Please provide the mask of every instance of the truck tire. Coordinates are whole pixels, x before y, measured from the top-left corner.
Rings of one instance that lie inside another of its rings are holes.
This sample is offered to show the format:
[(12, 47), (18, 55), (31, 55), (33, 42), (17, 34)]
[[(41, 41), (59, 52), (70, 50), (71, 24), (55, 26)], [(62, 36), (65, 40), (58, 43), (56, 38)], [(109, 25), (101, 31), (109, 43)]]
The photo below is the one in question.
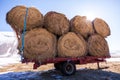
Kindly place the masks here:
[(59, 64), (61, 63), (54, 63), (55, 70), (60, 70), (61, 65)]
[(75, 74), (76, 70), (76, 67), (74, 63), (72, 62), (65, 62), (62, 64), (61, 71), (64, 75), (69, 76)]

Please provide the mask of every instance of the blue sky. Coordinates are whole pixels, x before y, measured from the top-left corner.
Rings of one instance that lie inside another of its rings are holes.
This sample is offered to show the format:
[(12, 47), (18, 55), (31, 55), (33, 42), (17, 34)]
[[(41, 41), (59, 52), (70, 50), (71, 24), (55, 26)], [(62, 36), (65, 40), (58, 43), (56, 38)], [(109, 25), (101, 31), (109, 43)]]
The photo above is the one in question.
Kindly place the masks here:
[(97, 17), (101, 18), (107, 22), (110, 27), (111, 31), (111, 35), (107, 37), (107, 40), (110, 47), (110, 51), (113, 50), (120, 50), (120, 46), (119, 48), (120, 42), (120, 36), (119, 38), (120, 30), (120, 0), (0, 0), (0, 31), (13, 31), (10, 26), (10, 25), (7, 24), (5, 19), (6, 17), (6, 13), (13, 7), (17, 5), (24, 5), (28, 7), (33, 6), (39, 9), (44, 16), (48, 11), (55, 11), (63, 13), (70, 19), (76, 15), (87, 16), (89, 20), (90, 19), (95, 19), (93, 18)]

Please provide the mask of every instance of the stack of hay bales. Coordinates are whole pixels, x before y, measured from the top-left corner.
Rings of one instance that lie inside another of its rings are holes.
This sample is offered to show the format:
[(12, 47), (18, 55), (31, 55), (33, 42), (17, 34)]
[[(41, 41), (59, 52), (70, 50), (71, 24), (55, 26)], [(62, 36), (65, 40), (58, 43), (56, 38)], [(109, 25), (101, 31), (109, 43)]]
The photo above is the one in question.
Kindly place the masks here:
[(87, 20), (85, 17), (80, 16), (76, 16), (72, 18), (70, 22), (71, 26), (71, 31), (72, 31), (80, 35), (81, 34), (83, 36), (87, 43), (88, 49), (88, 55), (93, 56), (101, 57), (105, 56), (109, 56), (109, 48), (106, 40), (105, 39), (106, 37), (110, 35), (110, 29), (107, 23), (103, 20), (99, 18), (96, 18), (92, 21)]
[(110, 29), (107, 23), (103, 20), (99, 18), (95, 18), (93, 21), (93, 25), (95, 32), (95, 34), (90, 36), (88, 40), (89, 54), (93, 56), (97, 56), (100, 57), (105, 56), (109, 56), (110, 54), (109, 53), (109, 49), (107, 41), (106, 42), (105, 38), (110, 35)]
[[(98, 57), (104, 56), (108, 56), (109, 54), (109, 50), (107, 42), (104, 38), (110, 35), (110, 31), (109, 27), (106, 22), (101, 19), (97, 18), (92, 22), (93, 21), (87, 20), (88, 19), (84, 16), (78, 16), (78, 15), (74, 17), (69, 21), (65, 15), (64, 14), (53, 11), (51, 11), (45, 14), (45, 16), (42, 15), (40, 11), (33, 7), (29, 7), (28, 10), (28, 14), (26, 24), (27, 28), (26, 29), (26, 33), (24, 37), (25, 42), (24, 47), (24, 51), (23, 56), (28, 59), (32, 60), (43, 61), (50, 58), (61, 57), (78, 57), (90, 55), (93, 56), (100, 56)], [(16, 32), (17, 36), (21, 36), (21, 35), (23, 31), (24, 25), (24, 20), (26, 13), (26, 9), (28, 9), (24, 6), (17, 6), (13, 8), (7, 13), (6, 18), (7, 23), (10, 24), (13, 29)], [(20, 49), (22, 45), (21, 37), (18, 39), (19, 43), (18, 45), (18, 49)]]
[[(32, 60), (43, 61), (46, 59), (50, 58), (54, 58), (56, 55), (56, 50), (57, 52), (56, 45), (57, 40), (55, 35), (45, 29), (42, 28), (43, 26), (44, 21), (43, 16), (40, 11), (33, 7), (29, 7), (28, 10), (28, 14), (26, 20), (26, 33), (24, 37), (25, 44), (24, 45), (24, 52), (23, 56), (28, 59)], [(26, 13), (26, 11), (27, 7), (23, 6), (17, 6), (13, 8), (7, 13), (6, 19), (7, 23), (11, 25), (11, 26), (15, 31), (18, 37), (19, 36), (21, 36), (23, 31), (24, 27), (24, 20)], [(21, 37), (20, 37), (19, 42), (18, 47), (19, 51), (22, 45)]]
[(87, 45), (85, 41), (81, 35), (78, 36), (78, 35), (73, 32), (69, 32), (70, 26), (69, 21), (65, 15), (61, 13), (51, 11), (47, 13), (44, 17), (44, 27), (49, 31), (53, 33), (57, 36), (60, 36), (58, 37), (57, 50), (57, 56), (60, 57), (76, 57), (85, 56), (87, 53)]

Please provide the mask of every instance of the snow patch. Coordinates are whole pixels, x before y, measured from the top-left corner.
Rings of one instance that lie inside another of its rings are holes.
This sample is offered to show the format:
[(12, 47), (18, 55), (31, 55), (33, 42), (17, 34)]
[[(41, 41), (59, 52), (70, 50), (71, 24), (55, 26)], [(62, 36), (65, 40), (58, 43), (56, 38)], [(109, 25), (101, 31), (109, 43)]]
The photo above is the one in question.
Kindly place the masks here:
[(20, 61), (20, 55), (16, 54), (10, 57), (6, 57), (0, 58), (0, 68), (1, 68), (7, 65), (15, 63), (19, 63)]
[(0, 32), (0, 68), (6, 65), (13, 64), (11, 63), (16, 63), (20, 62), (20, 56), (16, 53), (18, 53), (17, 47), (18, 43), (16, 36), (14, 32)]
[(42, 73), (38, 72), (27, 71), (25, 72), (8, 72), (0, 74), (0, 80), (43, 80), (40, 75)]
[(0, 44), (1, 44), (5, 42), (6, 43), (7, 42), (8, 43), (12, 43), (10, 42), (16, 39), (16, 36), (14, 32), (0, 32)]
[(109, 58), (105, 60), (108, 62), (120, 62), (120, 58)]

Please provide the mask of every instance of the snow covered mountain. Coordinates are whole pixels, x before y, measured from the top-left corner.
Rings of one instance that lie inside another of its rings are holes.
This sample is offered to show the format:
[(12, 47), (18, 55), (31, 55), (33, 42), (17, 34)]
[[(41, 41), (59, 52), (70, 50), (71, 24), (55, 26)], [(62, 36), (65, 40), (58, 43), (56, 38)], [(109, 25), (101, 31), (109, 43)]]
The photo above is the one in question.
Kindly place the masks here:
[(14, 63), (19, 62), (20, 58), (20, 56), (16, 53), (18, 53), (17, 46), (18, 42), (16, 36), (14, 32), (0, 32), (0, 66), (6, 65), (10, 63)]
[(4, 57), (11, 56), (13, 54), (17, 53), (17, 43), (18, 45), (17, 39), (15, 35), (15, 33), (11, 32), (0, 32), (0, 57)]

